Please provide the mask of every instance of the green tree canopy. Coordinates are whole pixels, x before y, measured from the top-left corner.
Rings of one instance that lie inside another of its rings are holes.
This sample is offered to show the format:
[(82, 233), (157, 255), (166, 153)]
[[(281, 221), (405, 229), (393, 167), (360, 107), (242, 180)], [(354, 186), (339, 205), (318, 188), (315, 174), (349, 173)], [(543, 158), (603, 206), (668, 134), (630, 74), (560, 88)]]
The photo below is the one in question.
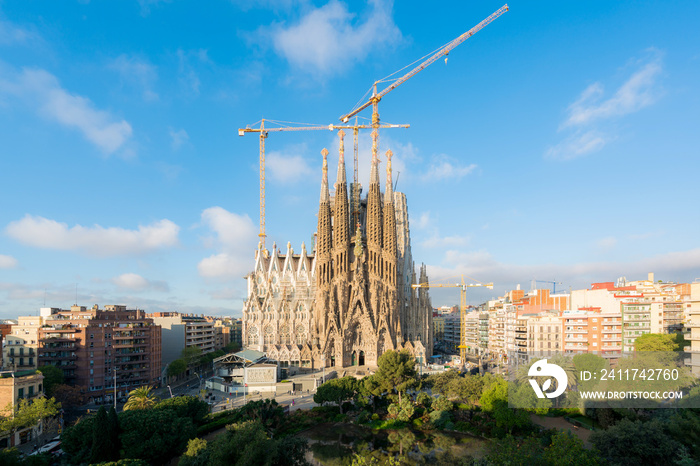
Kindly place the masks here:
[(347, 376), (339, 379), (332, 379), (319, 386), (316, 393), (314, 395), (314, 402), (321, 404), (328, 402), (335, 402), (339, 407), (342, 415), (342, 403), (347, 400), (352, 399), (360, 389), (360, 381), (351, 376)]
[(149, 409), (155, 406), (158, 401), (157, 397), (151, 393), (152, 387), (148, 386), (144, 386), (135, 389), (129, 392), (129, 398), (124, 406), (124, 410)]
[(174, 410), (161, 410), (151, 409), (149, 410), (131, 410), (120, 413), (119, 418), (121, 431), (120, 439), (123, 450), (123, 457), (128, 458), (145, 460), (150, 464), (166, 464), (170, 458), (179, 454), (186, 448), (188, 440), (196, 436), (196, 428), (191, 419), (186, 417), (178, 417)]
[(644, 464), (672, 464), (674, 459), (677, 458), (682, 449), (681, 444), (666, 433), (661, 422), (657, 420), (645, 422), (639, 420), (633, 421), (623, 418), (620, 422), (604, 431), (594, 432), (590, 437), (590, 441), (599, 451), (602, 457), (612, 464), (636, 466)]
[(56, 402), (54, 398), (37, 397), (30, 401), (25, 398), (20, 400), (18, 404), (13, 407), (11, 403), (6, 406), (4, 412), (13, 414), (0, 417), (0, 432), (8, 432), (13, 433), (18, 430), (30, 427), (35, 427), (40, 420), (48, 417), (55, 416), (60, 408), (60, 404)]
[(209, 454), (207, 464), (213, 466), (228, 464), (235, 465), (304, 466), (309, 464), (305, 458), (307, 443), (305, 439), (294, 437), (287, 437), (283, 439), (272, 439), (259, 421), (249, 421), (244, 423), (227, 426), (228, 432), (211, 442), (207, 448)]
[(378, 369), (374, 376), (375, 381), (379, 387), (375, 388), (375, 393), (379, 388), (383, 392), (393, 392), (395, 389), (399, 396), (399, 402), (401, 402), (401, 395), (410, 387), (417, 385), (415, 365), (415, 359), (411, 356), (409, 352), (404, 350), (399, 352), (395, 351), (388, 351), (382, 354), (378, 361)]
[(174, 410), (178, 417), (187, 417), (193, 420), (194, 424), (200, 424), (208, 413), (209, 411), (209, 405), (204, 401), (198, 397), (192, 396), (177, 396), (179, 397), (168, 398), (157, 403), (153, 408), (158, 410), (163, 409), (167, 409)]
[(174, 377), (179, 375), (183, 373), (187, 370), (187, 362), (183, 359), (177, 359), (168, 364), (167, 371), (167, 377)]
[(678, 352), (683, 348), (684, 342), (683, 336), (679, 333), (669, 334), (650, 334), (652, 333), (642, 335), (636, 338), (634, 345), (636, 351)]
[(38, 369), (44, 377), (43, 383), (44, 387), (44, 392), (47, 397), (53, 397), (55, 387), (59, 385), (64, 384), (65, 380), (64, 374), (62, 370), (55, 366), (51, 365), (46, 365), (38, 367)]
[(189, 346), (182, 349), (181, 357), (186, 363), (188, 367), (192, 367), (196, 366), (199, 362), (202, 355), (202, 351), (201, 348), (194, 346)]

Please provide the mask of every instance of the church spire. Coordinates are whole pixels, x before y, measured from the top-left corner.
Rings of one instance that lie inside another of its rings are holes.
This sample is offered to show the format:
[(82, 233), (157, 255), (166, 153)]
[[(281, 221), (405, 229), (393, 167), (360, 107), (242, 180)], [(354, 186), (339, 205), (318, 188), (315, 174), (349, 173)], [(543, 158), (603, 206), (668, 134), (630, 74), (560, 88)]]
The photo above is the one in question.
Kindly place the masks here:
[(322, 175), (321, 195), (320, 200), (321, 203), (330, 201), (329, 189), (328, 184), (328, 165), (327, 160), (328, 150), (324, 148), (321, 152), (323, 156)]
[(379, 165), (378, 156), (378, 134), (376, 129), (371, 132), (372, 142), (372, 155), (371, 168), (370, 185), (375, 184), (375, 182), (378, 186), (380, 182), (379, 178), (378, 163)]
[(344, 156), (344, 130), (338, 132), (339, 140), (339, 156), (334, 205), (333, 213), (334, 217), (333, 222), (333, 237), (334, 251), (333, 255), (334, 259), (333, 265), (335, 272), (334, 276), (345, 275), (349, 272), (350, 233), (349, 206), (347, 184)]
[(391, 161), (393, 154), (391, 150), (387, 150), (386, 154), (387, 162), (387, 176), (383, 215), (384, 220), (383, 229), (383, 252), (384, 256), (383, 267), (383, 278), (386, 283), (395, 288), (397, 284), (397, 236), (394, 200), (392, 185), (392, 168)]
[(318, 217), (318, 226), (317, 231), (318, 237), (318, 241), (316, 249), (317, 271), (317, 281), (318, 285), (329, 283), (332, 275), (331, 269), (332, 231), (332, 224), (330, 200), (328, 185), (328, 171), (327, 160), (328, 150), (324, 148), (321, 152), (323, 156), (323, 168), (321, 194)]

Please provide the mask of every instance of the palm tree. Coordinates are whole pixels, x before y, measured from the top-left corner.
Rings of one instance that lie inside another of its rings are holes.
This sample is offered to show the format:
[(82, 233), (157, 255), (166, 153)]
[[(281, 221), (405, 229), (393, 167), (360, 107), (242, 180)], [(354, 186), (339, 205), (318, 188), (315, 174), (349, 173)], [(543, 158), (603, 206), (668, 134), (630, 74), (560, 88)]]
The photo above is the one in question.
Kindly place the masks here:
[(150, 409), (157, 403), (158, 399), (156, 396), (151, 393), (152, 387), (150, 386), (145, 386), (134, 389), (129, 394), (129, 398), (124, 406), (124, 410), (143, 409)]

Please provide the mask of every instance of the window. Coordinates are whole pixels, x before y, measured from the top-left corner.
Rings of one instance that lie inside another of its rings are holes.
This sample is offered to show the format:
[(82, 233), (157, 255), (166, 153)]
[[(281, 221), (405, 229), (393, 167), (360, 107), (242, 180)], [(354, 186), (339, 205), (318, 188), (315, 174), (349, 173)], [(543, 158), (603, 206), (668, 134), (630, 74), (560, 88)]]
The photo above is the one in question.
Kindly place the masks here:
[(21, 399), (24, 397), (24, 388), (19, 388), (18, 391), (18, 398)]

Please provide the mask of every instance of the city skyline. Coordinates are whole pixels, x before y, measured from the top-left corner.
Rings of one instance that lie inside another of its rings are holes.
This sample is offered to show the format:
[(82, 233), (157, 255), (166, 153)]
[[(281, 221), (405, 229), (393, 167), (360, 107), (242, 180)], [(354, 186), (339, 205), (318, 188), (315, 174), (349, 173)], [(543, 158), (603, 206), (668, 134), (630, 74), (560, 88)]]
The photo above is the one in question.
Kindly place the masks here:
[[(240, 317), (246, 290), (243, 276), (252, 270), (258, 230), (258, 139), (253, 133), (239, 138), (236, 130), (264, 118), (327, 125), (352, 109), (374, 81), (397, 71), (465, 32), (501, 6), (503, 2), (448, 2), (428, 9), (420, 2), (260, 2), (256, 8), (236, 0), (211, 4), (144, 0), (114, 4), (6, 1), (0, 4), (0, 199), (0, 319), (35, 314), (38, 308), (122, 304), (152, 312), (175, 311)], [(535, 279), (560, 282), (562, 289), (588, 287), (593, 281), (642, 280), (652, 271), (661, 280), (691, 282), (700, 277), (699, 219), (691, 206), (699, 191), (693, 175), (698, 171), (700, 38), (695, 22), (700, 6), (694, 2), (588, 2), (584, 5), (513, 1), (509, 11), (453, 51), (386, 96), (378, 106), (383, 123), (410, 124), (410, 129), (380, 130), (380, 159), (391, 148), (397, 189), (407, 194), (414, 260), (427, 263), (430, 281), (461, 274), (494, 284), (494, 290), (469, 289), (468, 303), (477, 304)], [(315, 230), (321, 172), (321, 149), (329, 149), (329, 173), (336, 173), (338, 137), (327, 130), (271, 134), (267, 140), (267, 247), (309, 247)], [(369, 179), (369, 132), (360, 138), (360, 181), (366, 189)], [(435, 307), (459, 302), (458, 293), (430, 291)], [(346, 137), (348, 172), (352, 174), (351, 141)]]

